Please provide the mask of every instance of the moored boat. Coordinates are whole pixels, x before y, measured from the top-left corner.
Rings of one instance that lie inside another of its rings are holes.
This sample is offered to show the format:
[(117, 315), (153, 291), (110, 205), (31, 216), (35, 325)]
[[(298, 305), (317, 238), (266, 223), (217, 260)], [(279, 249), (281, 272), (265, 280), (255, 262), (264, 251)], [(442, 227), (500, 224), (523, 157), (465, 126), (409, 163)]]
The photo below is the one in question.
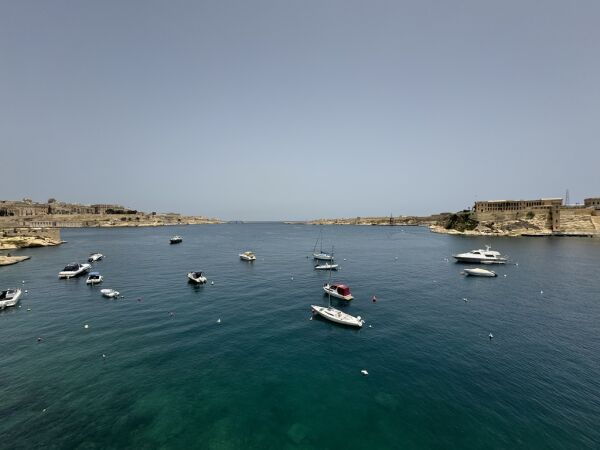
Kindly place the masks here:
[(121, 294), (119, 292), (113, 289), (101, 289), (101, 291), (100, 291), (102, 295), (108, 298), (119, 298), (117, 297)]
[(64, 271), (59, 272), (58, 277), (61, 279), (67, 279), (77, 277), (87, 272), (91, 269), (91, 265), (87, 263), (82, 264), (75, 262), (67, 265), (63, 270)]
[(462, 270), (464, 271), (466, 275), (484, 277), (495, 277), (498, 275), (493, 271), (492, 271), (480, 268), (474, 268), (472, 269), (466, 269)]
[(170, 244), (174, 244), (181, 243), (183, 239), (182, 238), (181, 236), (177, 235), (170, 237)]
[(104, 257), (104, 255), (100, 253), (92, 253), (88, 258), (88, 262), (92, 263), (103, 259)]
[(358, 327), (360, 328), (364, 324), (364, 320), (359, 316), (354, 316), (350, 315), (330, 306), (328, 307), (321, 306), (315, 305), (311, 305), (313, 313), (317, 314), (333, 322), (345, 325)]
[(207, 279), (201, 271), (196, 271), (198, 272), (189, 272), (187, 276), (190, 283), (201, 284), (205, 284), (207, 281)]
[(502, 264), (506, 263), (508, 259), (500, 254), (500, 252), (492, 250), (490, 246), (486, 244), (486, 250), (482, 249), (472, 250), (468, 252), (454, 255), (453, 256), (458, 262), (473, 263), (498, 264)]
[(324, 263), (315, 265), (314, 268), (316, 270), (337, 270), (339, 266), (337, 265), (339, 264), (332, 264), (328, 262), (326, 262)]
[(239, 255), (240, 259), (247, 261), (255, 261), (256, 259), (256, 255), (251, 251), (247, 251), (240, 254)]
[(15, 306), (19, 301), (22, 294), (21, 289), (8, 289), (0, 292), (0, 310), (6, 307)]
[(98, 272), (90, 272), (87, 279), (86, 280), (86, 284), (94, 285), (97, 284), (101, 283), (103, 280), (103, 276)]
[(353, 299), (353, 297), (348, 286), (344, 284), (332, 284), (326, 283), (323, 287), (325, 294), (327, 294), (337, 298), (349, 301)]

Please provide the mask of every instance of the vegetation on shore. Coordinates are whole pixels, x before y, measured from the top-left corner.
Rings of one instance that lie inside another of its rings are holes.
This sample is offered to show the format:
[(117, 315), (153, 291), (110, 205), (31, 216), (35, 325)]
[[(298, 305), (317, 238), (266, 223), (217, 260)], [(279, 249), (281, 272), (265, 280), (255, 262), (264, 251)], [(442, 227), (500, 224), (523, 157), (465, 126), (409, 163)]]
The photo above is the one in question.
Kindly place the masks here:
[(455, 230), (461, 232), (474, 230), (480, 223), (473, 218), (471, 212), (467, 210), (452, 214), (447, 217), (442, 221), (441, 225), (447, 230)]

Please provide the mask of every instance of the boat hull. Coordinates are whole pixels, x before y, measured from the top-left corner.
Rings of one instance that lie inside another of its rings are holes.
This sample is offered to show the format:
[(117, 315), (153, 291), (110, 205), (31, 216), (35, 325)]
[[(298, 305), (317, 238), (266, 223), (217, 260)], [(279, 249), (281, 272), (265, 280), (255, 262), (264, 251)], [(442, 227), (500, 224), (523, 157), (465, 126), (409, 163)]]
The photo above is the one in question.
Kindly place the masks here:
[(476, 264), (482, 263), (483, 264), (505, 264), (507, 260), (504, 258), (492, 259), (481, 257), (468, 256), (456, 255), (452, 255), (458, 262)]
[(89, 264), (82, 264), (80, 268), (76, 271), (61, 271), (58, 275), (59, 279), (64, 279), (75, 278), (80, 276), (86, 273), (91, 269), (91, 265)]
[(323, 265), (317, 265), (313, 268), (316, 270), (338, 270), (338, 265), (336, 264), (325, 264)]
[(203, 276), (199, 277), (193, 277), (193, 275), (192, 274), (188, 274), (188, 282), (194, 284), (206, 284), (207, 280), (207, 278)]
[(324, 294), (329, 295), (336, 298), (344, 300), (349, 301), (353, 300), (353, 296), (351, 294), (347, 295), (342, 295), (333, 289), (329, 289), (325, 286), (323, 287), (324, 293)]
[(23, 292), (19, 289), (16, 289), (15, 294), (11, 297), (7, 299), (4, 299), (0, 300), (0, 310), (1, 310), (7, 307), (16, 306), (19, 301)]
[(477, 268), (475, 269), (466, 269), (464, 270), (465, 274), (469, 276), (488, 277), (496, 277), (497, 275), (495, 272)]
[(356, 327), (360, 328), (365, 322), (359, 317), (355, 317), (338, 310), (334, 308), (328, 307), (323, 307), (315, 305), (311, 305), (311, 308), (314, 313), (332, 322), (348, 326)]
[(120, 293), (119, 292), (112, 289), (103, 289), (100, 291), (104, 297), (111, 298), (116, 298), (118, 297)]

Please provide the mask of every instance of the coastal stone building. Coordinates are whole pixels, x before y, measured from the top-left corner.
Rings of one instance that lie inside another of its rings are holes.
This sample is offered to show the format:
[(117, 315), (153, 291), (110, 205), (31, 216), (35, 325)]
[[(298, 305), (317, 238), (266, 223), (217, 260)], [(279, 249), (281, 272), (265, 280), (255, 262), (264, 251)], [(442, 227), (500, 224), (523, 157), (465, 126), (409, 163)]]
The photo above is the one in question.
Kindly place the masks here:
[(563, 232), (567, 230), (584, 233), (600, 233), (600, 198), (589, 198), (584, 200), (584, 205), (563, 205), (563, 198), (544, 198), (532, 200), (508, 200), (480, 201), (475, 203), (473, 209), (473, 218), (481, 223), (497, 223), (526, 220), (540, 228), (549, 230), (553, 232)]
[(589, 208), (600, 209), (600, 197), (596, 197), (598, 198), (588, 198), (584, 199), (584, 206)]
[(34, 202), (30, 199), (25, 199), (18, 201), (0, 200), (0, 217), (14, 217), (19, 218), (52, 215), (88, 215), (107, 214), (107, 211), (127, 211), (122, 205), (104, 204), (87, 205), (58, 202), (52, 199), (45, 203)]

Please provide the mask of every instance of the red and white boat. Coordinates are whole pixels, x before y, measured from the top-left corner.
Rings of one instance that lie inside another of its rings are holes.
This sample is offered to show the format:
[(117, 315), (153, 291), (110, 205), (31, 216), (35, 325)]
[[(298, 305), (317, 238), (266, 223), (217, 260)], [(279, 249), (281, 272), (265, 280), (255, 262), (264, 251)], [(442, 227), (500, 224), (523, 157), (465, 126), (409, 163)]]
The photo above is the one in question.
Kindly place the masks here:
[(344, 284), (332, 284), (326, 283), (323, 287), (325, 293), (334, 297), (344, 300), (349, 301), (354, 298), (352, 295), (348, 286)]

